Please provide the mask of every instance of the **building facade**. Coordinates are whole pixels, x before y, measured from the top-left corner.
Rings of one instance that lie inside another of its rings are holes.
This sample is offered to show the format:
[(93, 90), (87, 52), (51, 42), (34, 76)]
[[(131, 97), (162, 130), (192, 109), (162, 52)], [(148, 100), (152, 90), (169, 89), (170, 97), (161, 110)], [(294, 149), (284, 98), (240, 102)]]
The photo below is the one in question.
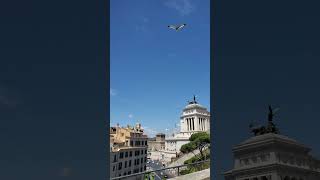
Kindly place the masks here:
[(180, 119), (180, 132), (166, 138), (165, 141), (165, 150), (163, 150), (161, 155), (162, 155), (163, 160), (167, 162), (171, 161), (172, 158), (176, 158), (180, 152), (180, 150), (181, 146), (189, 142), (189, 140), (190, 136), (194, 133), (201, 132), (206, 132), (210, 133), (210, 113), (206, 108), (196, 102), (195, 96), (193, 101), (188, 103), (188, 104), (183, 110)]
[[(123, 176), (145, 171), (146, 170), (147, 154), (147, 149), (148, 145), (147, 140), (147, 136), (143, 134), (143, 130), (140, 124), (138, 124), (134, 127), (118, 127), (120, 126), (110, 128), (110, 174), (111, 178), (116, 177)], [(137, 176), (135, 177), (126, 178), (126, 179), (141, 180), (143, 176)]]
[(148, 151), (157, 151), (164, 150), (165, 148), (165, 134), (161, 133), (156, 134), (156, 137), (152, 138), (149, 138), (148, 141)]
[(251, 130), (256, 134), (254, 136), (237, 145), (233, 148), (234, 160), (234, 165), (233, 169), (224, 173), (225, 180), (320, 180), (320, 161), (312, 156), (310, 153), (311, 149), (295, 140), (279, 134), (272, 121), (271, 113), (268, 126), (264, 127), (264, 126), (257, 128)]

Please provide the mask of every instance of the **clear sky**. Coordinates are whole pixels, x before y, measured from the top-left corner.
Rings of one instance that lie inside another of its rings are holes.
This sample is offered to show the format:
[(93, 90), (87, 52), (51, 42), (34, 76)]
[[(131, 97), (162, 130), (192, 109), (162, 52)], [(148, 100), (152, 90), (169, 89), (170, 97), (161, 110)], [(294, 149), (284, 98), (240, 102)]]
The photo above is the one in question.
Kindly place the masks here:
[[(145, 129), (147, 134), (151, 136), (158, 132), (165, 132), (166, 127), (170, 129), (175, 127), (175, 123), (178, 123), (180, 114), (187, 101), (192, 99), (194, 94), (198, 96), (199, 103), (210, 109), (210, 15), (210, 0), (204, 0), (199, 1), (191, 0), (168, 0), (164, 1), (156, 0), (111, 0), (110, 35), (110, 40), (111, 54), (110, 61), (111, 65), (110, 70), (110, 91), (111, 101), (110, 103), (111, 125), (118, 123), (123, 126), (140, 122)], [(166, 27), (171, 24), (179, 24), (186, 23), (186, 27), (178, 32)]]

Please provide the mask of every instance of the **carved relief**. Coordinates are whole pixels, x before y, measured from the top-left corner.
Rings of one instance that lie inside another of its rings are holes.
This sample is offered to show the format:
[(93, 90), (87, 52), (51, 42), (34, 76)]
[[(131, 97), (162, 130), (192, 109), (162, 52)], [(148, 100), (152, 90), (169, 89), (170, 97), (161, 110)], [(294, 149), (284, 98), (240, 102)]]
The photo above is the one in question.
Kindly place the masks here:
[(258, 161), (257, 157), (255, 156), (254, 155), (251, 159), (253, 163), (257, 163)]

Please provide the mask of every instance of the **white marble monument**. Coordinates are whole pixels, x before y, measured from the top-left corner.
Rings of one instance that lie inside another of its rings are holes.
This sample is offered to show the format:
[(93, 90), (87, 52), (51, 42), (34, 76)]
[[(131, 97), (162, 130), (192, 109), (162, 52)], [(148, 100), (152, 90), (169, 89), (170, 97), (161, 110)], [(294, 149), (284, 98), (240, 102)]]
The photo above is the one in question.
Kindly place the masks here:
[(165, 143), (165, 150), (161, 152), (161, 156), (163, 160), (169, 162), (173, 158), (177, 156), (180, 151), (181, 146), (189, 142), (189, 139), (192, 134), (197, 132), (201, 132), (205, 131), (209, 133), (210, 131), (210, 112), (208, 112), (206, 108), (201, 105), (197, 103), (197, 102), (194, 96), (194, 100), (188, 103), (188, 105), (183, 109), (182, 114), (180, 118), (180, 132), (167, 137), (166, 136)]
[[(256, 135), (233, 147), (234, 161), (234, 165), (233, 169), (224, 173), (225, 180), (320, 180), (320, 161), (315, 158), (309, 153), (311, 149), (295, 140), (279, 134), (272, 121), (272, 110), (269, 114), (269, 125), (266, 127), (262, 126), (251, 130)], [(272, 131), (272, 124), (274, 129)]]

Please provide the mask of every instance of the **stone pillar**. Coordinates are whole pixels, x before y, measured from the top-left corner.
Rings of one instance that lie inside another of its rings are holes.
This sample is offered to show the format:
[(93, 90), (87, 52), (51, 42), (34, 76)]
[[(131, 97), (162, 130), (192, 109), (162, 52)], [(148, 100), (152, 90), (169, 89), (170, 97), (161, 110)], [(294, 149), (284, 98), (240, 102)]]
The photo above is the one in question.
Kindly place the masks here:
[(278, 174), (274, 173), (272, 173), (272, 174), (267, 176), (267, 179), (270, 180), (280, 180), (280, 176)]
[(198, 131), (199, 129), (199, 118), (197, 117), (195, 117), (195, 130)]
[(191, 129), (189, 130), (193, 131), (193, 118), (192, 117), (190, 118), (191, 124)]
[(206, 130), (206, 122), (204, 117), (202, 120), (203, 127), (203, 131)]
[(184, 118), (185, 125), (184, 126), (184, 130), (187, 131), (187, 118)]
[(187, 131), (189, 131), (189, 120), (190, 119), (186, 118), (187, 124)]
[(192, 130), (194, 131), (195, 130), (195, 126), (194, 117), (192, 117)]
[(201, 129), (203, 132), (203, 118), (201, 118)]
[(205, 132), (206, 128), (205, 117), (203, 120), (203, 129)]
[(201, 119), (202, 118), (198, 117), (198, 124), (197, 122), (198, 127), (198, 131), (202, 130), (201, 129), (200, 123)]
[(208, 130), (208, 127), (207, 118), (205, 118), (205, 130)]
[(204, 129), (204, 118), (202, 118), (202, 132)]
[(202, 130), (201, 129), (200, 123), (201, 119), (202, 118), (198, 117), (198, 131)]
[(191, 131), (195, 130), (194, 129), (194, 119), (193, 121), (194, 118), (192, 116), (191, 120), (192, 124), (191, 122)]
[(180, 131), (184, 132), (185, 130), (185, 123), (186, 125), (185, 120), (183, 117), (180, 121)]
[(204, 122), (204, 118), (202, 118), (202, 128), (203, 132), (205, 130), (204, 127), (205, 129)]

